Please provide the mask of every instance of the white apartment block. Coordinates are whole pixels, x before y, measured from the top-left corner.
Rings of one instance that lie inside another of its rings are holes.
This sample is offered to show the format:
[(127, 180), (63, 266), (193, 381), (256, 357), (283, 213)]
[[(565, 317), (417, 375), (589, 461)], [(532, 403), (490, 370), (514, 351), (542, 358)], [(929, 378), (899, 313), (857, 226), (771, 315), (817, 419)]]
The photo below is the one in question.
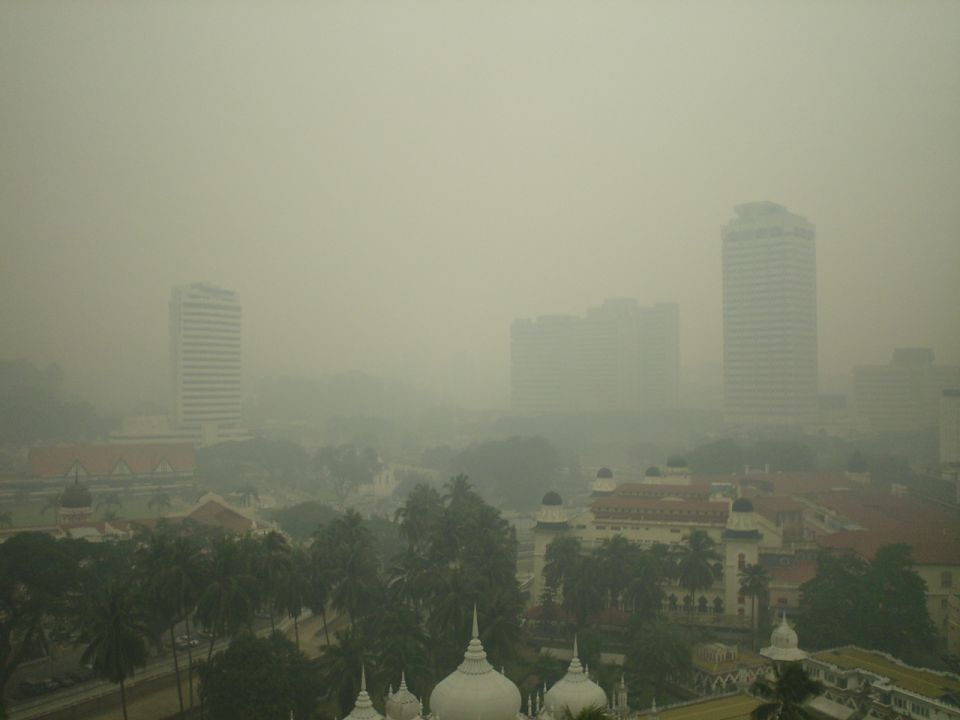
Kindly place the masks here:
[(734, 207), (736, 216), (722, 229), (724, 374), (724, 412), (729, 424), (738, 426), (799, 425), (811, 422), (817, 414), (818, 361), (815, 227), (805, 219), (772, 202), (755, 202)]
[(614, 299), (588, 310), (585, 317), (565, 316), (541, 316), (535, 320), (517, 319), (511, 327), (511, 398), (514, 411), (525, 414), (568, 412), (650, 411), (677, 407), (679, 392), (679, 307), (673, 302), (641, 308), (635, 299)]
[(249, 435), (241, 421), (242, 382), (241, 341), (242, 313), (237, 293), (204, 283), (175, 287), (172, 292), (170, 306), (172, 368), (173, 372), (173, 409), (172, 420), (175, 430), (191, 432), (202, 445), (226, 440), (247, 439)]

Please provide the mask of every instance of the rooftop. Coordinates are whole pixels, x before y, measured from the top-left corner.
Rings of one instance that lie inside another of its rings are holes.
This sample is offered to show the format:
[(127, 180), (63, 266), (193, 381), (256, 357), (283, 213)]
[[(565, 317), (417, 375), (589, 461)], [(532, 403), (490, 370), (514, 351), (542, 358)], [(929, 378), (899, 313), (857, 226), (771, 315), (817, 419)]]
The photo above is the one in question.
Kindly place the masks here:
[[(753, 710), (760, 705), (760, 701), (748, 695), (740, 693), (735, 695), (710, 700), (700, 701), (679, 707), (658, 711), (657, 716), (662, 720), (750, 720), (750, 715)], [(649, 711), (641, 714), (641, 717), (650, 717)]]
[(831, 664), (841, 669), (861, 669), (886, 678), (901, 688), (934, 699), (938, 699), (947, 694), (955, 694), (960, 692), (960, 677), (908, 666), (882, 653), (865, 650), (854, 646), (848, 646), (814, 653), (810, 658)]
[(121, 462), (126, 465), (126, 470), (133, 474), (146, 474), (155, 472), (163, 460), (176, 472), (192, 472), (196, 465), (195, 451), (191, 443), (145, 443), (141, 444), (77, 445), (64, 445), (32, 448), (29, 457), (32, 477), (57, 478), (69, 476), (75, 463), (79, 463), (87, 475), (102, 476), (125, 472)]

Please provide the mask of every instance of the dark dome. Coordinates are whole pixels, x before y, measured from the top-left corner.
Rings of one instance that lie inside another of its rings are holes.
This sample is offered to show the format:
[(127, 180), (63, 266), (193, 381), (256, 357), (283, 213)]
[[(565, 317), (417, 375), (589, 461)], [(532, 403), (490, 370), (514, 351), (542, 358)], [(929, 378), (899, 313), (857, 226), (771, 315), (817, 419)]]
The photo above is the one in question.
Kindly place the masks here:
[(92, 506), (92, 496), (87, 486), (75, 483), (68, 486), (60, 496), (59, 505), (64, 508), (83, 508)]
[(662, 472), (658, 466), (652, 465), (646, 469), (645, 474), (646, 477), (662, 477)]
[(545, 506), (558, 506), (562, 505), (562, 500), (561, 496), (557, 493), (553, 491), (549, 491), (543, 496), (541, 504)]
[(671, 455), (668, 459), (666, 465), (671, 468), (682, 468), (687, 466), (687, 461), (682, 456), (678, 455)]
[(613, 473), (609, 468), (605, 467), (601, 467), (597, 473), (597, 478), (613, 478)]
[(735, 512), (748, 513), (754, 511), (754, 507), (751, 501), (746, 498), (739, 498), (732, 504), (732, 510)]

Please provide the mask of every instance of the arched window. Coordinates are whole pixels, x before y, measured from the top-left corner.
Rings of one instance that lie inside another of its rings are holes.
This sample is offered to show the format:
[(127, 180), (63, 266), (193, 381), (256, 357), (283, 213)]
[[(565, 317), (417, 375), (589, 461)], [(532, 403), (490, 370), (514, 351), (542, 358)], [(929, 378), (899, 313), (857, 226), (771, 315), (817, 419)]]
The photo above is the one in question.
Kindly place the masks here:
[(746, 559), (744, 553), (739, 553), (737, 561), (738, 570), (744, 570), (746, 565)]

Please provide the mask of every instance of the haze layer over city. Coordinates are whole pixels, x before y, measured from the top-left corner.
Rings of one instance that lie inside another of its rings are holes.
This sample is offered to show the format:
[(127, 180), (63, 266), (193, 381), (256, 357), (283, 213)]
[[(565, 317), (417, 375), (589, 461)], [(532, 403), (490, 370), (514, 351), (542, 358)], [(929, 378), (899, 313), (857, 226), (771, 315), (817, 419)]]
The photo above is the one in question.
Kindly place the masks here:
[(853, 364), (885, 361), (894, 346), (931, 346), (941, 362), (959, 361), (960, 126), (958, 8), (953, 3), (657, 3), (477, 5), (324, 5), (89, 3), (5, 3), (0, 34), (2, 105), (0, 232), (4, 248), (0, 295), (5, 354), (62, 364), (71, 390), (124, 413), (143, 400), (165, 402), (168, 367), (166, 316), (169, 287), (202, 279), (235, 290), (245, 298), (245, 374), (323, 374), (357, 370), (403, 380), (446, 400), (474, 406), (508, 406), (509, 324), (513, 318), (582, 311), (612, 296), (681, 303), (681, 364), (692, 372), (721, 363), (720, 229), (737, 203), (771, 199), (816, 225), (821, 374), (839, 391)]
[(690, 0), (681, 2), (191, 2), (0, 0), (0, 720), (847, 720), (960, 720), (960, 2)]

